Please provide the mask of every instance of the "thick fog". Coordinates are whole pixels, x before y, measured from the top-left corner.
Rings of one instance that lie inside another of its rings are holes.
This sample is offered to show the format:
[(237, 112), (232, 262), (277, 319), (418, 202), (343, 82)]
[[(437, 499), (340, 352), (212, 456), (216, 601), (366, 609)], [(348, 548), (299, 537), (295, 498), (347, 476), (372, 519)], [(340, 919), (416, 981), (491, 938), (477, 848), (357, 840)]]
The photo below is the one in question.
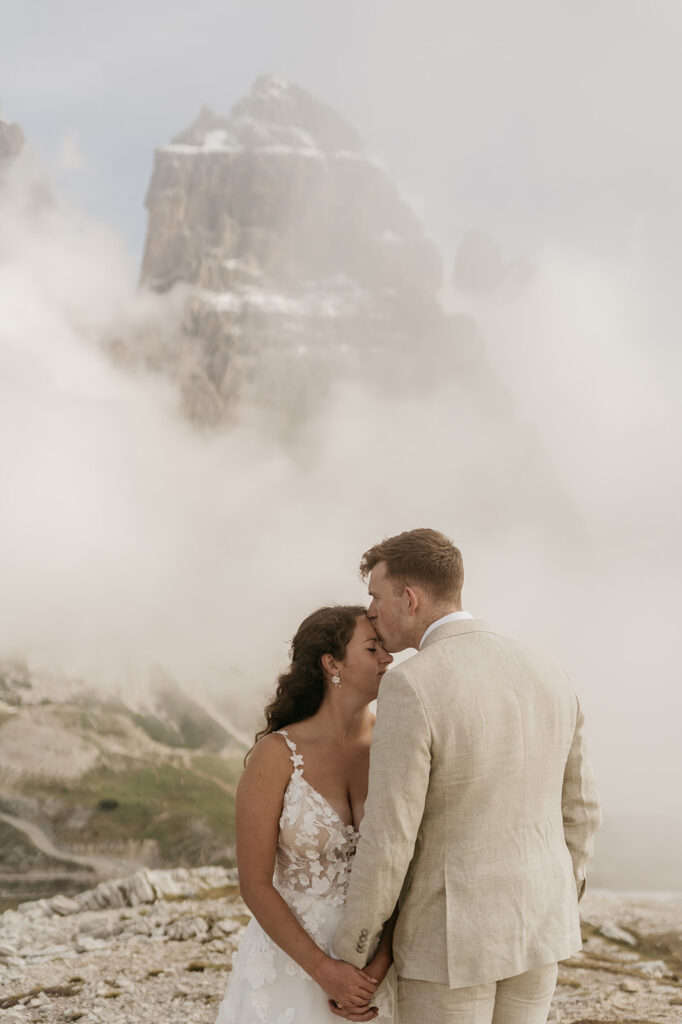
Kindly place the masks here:
[[(0, 654), (114, 685), (140, 680), (159, 663), (190, 687), (233, 690), (235, 700), (258, 703), (287, 654), (286, 642), (302, 616), (321, 602), (363, 599), (356, 566), (363, 549), (384, 535), (422, 524), (443, 529), (463, 549), (466, 570), (465, 607), (509, 632), (553, 650), (569, 669), (586, 707), (592, 751), (607, 811), (678, 815), (680, 694), (677, 637), (680, 612), (680, 309), (676, 295), (682, 247), (679, 189), (682, 161), (672, 106), (681, 74), (672, 63), (672, 39), (682, 26), (678, 5), (607, 4), (559, 9), (542, 4), (422, 4), (323, 5), (266, 3), (93, 5), (61, 3), (59, 19), (31, 4), (4, 4), (0, 50), (4, 116), (21, 124), (33, 150), (7, 180), (0, 196), (0, 510)], [(520, 465), (511, 440), (474, 393), (453, 412), (448, 380), (426, 401), (393, 397), (375, 381), (344, 386), (333, 393), (296, 451), (271, 442), (258, 409), (245, 411), (242, 423), (209, 434), (182, 420), (171, 383), (115, 368), (101, 347), (109, 335), (173, 322), (173, 303), (135, 293), (144, 223), (142, 204), (154, 149), (187, 124), (205, 101), (225, 112), (259, 73), (272, 70), (298, 81), (346, 114), (398, 181), (442, 250), (448, 277), (442, 299), (448, 308), (476, 319), (487, 358), (514, 400), (515, 417), (540, 439), (565, 499), (565, 519), (541, 503), (505, 523), (505, 496), (533, 486), (535, 464)], [(59, 199), (53, 205), (44, 194), (42, 166)]]

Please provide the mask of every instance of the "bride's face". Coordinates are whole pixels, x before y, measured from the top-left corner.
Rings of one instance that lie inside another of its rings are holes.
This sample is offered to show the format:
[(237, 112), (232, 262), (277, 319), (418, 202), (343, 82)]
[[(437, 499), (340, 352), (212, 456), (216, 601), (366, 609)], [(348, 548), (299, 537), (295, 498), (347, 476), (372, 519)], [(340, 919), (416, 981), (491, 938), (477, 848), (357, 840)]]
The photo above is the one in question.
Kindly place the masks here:
[(340, 664), (340, 673), (343, 687), (356, 687), (370, 701), (376, 699), (382, 676), (392, 661), (392, 655), (385, 651), (379, 640), (375, 630), (367, 617), (363, 615), (359, 618), (353, 635), (347, 645), (344, 659)]

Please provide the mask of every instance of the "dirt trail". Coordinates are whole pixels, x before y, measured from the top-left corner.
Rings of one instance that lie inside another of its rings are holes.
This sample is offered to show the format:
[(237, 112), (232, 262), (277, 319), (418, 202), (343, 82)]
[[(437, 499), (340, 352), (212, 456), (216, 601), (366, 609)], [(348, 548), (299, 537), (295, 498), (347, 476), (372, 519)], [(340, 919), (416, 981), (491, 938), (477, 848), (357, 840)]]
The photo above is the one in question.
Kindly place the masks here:
[(219, 778), (208, 773), (188, 762), (185, 766), (186, 770), (204, 779), (213, 783), (233, 797), (236, 797), (236, 786), (230, 784)]
[(32, 822), (0, 811), (0, 820), (25, 834), (36, 847), (50, 857), (90, 868), (103, 877), (117, 877), (132, 873), (142, 867), (139, 863), (119, 858), (114, 858), (96, 854), (82, 855), (59, 849), (39, 826)]

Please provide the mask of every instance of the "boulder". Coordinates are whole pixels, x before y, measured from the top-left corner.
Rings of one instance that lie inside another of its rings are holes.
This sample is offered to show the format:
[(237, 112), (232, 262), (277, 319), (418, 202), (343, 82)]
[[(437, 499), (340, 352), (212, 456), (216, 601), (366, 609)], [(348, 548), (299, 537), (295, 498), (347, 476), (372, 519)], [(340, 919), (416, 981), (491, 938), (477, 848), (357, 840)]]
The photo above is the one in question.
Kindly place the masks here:
[(177, 941), (185, 941), (189, 939), (202, 938), (207, 935), (209, 930), (207, 922), (202, 917), (182, 917), (170, 922), (166, 927), (165, 934), (169, 939)]

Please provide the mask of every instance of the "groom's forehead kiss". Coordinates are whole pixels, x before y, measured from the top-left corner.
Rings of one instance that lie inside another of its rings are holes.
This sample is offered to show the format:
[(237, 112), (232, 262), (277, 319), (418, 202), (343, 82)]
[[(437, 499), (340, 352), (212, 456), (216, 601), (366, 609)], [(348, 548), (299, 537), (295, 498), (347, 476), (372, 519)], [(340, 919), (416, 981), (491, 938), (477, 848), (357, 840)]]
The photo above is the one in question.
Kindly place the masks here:
[(382, 621), (386, 614), (393, 615), (401, 605), (401, 598), (405, 591), (405, 585), (404, 581), (389, 574), (388, 568), (385, 562), (379, 562), (372, 569), (368, 578), (368, 591), (370, 602), (367, 615), (376, 627), (378, 619)]
[(390, 598), (398, 598), (401, 589), (397, 581), (388, 575), (386, 563), (380, 562), (370, 572), (367, 583), (370, 600), (368, 611), (369, 619), (375, 619), (379, 603), (390, 603)]

